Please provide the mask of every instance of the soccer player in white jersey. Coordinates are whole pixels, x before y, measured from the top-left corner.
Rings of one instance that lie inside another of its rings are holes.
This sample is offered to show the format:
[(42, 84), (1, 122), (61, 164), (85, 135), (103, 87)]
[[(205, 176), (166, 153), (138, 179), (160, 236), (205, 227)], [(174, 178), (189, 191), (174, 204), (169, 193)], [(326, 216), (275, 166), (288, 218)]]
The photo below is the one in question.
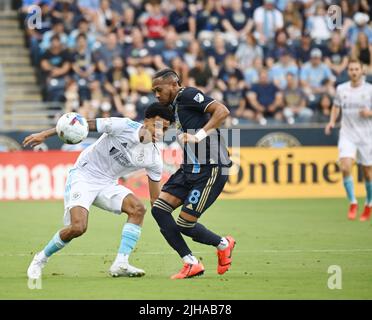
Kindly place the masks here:
[(330, 134), (335, 124), (341, 109), (342, 111), (342, 116), (340, 133), (338, 145), (340, 165), (343, 176), (343, 182), (350, 204), (348, 215), (348, 219), (353, 220), (357, 217), (358, 206), (354, 191), (354, 186), (352, 176), (352, 165), (357, 156), (357, 161), (362, 165), (366, 191), (366, 198), (364, 210), (360, 217), (360, 221), (365, 221), (370, 218), (372, 205), (372, 85), (364, 80), (362, 66), (360, 62), (356, 60), (350, 60), (348, 67), (348, 72), (350, 80), (338, 86), (334, 103), (331, 113), (330, 120), (325, 129), (326, 134)]
[[(92, 120), (88, 120), (89, 130), (103, 133), (97, 141), (82, 152), (68, 175), (66, 183), (64, 204), (65, 208), (64, 219), (65, 227), (57, 232), (44, 249), (35, 255), (27, 271), (28, 277), (32, 279), (37, 279), (41, 276), (43, 268), (51, 255), (65, 247), (71, 240), (80, 236), (86, 231), (90, 206), (94, 205), (105, 210), (118, 214), (124, 212), (128, 215), (128, 219), (123, 228), (120, 246), (116, 259), (110, 268), (110, 275), (115, 276), (143, 276), (146, 272), (130, 265), (128, 259), (140, 236), (145, 212), (145, 208), (141, 201), (127, 188), (117, 183), (118, 178), (141, 169), (145, 169), (148, 176), (149, 189), (152, 205), (160, 193), (160, 183), (162, 172), (162, 157), (155, 142), (161, 138), (174, 120), (173, 111), (155, 102), (147, 108), (143, 125), (127, 118), (99, 118)], [(53, 128), (24, 138), (24, 145), (36, 146), (51, 136), (56, 135), (56, 129)]]

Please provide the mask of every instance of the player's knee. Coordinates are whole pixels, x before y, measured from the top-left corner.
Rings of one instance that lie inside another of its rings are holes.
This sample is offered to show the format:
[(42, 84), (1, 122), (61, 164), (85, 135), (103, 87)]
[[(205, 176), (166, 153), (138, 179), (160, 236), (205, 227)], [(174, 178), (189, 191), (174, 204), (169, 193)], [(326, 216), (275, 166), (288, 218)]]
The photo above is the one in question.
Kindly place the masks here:
[(351, 174), (352, 169), (350, 165), (348, 164), (341, 163), (340, 165), (340, 169), (344, 177), (350, 176)]
[(146, 211), (146, 209), (144, 205), (142, 203), (138, 202), (139, 203), (134, 204), (131, 209), (129, 213), (129, 214), (132, 218), (143, 219), (145, 215)]
[(193, 232), (193, 230), (197, 222), (195, 221), (189, 221), (179, 216), (177, 221), (176, 223), (180, 232), (188, 236), (192, 236)]
[(85, 233), (87, 229), (87, 225), (83, 224), (75, 224), (71, 226), (71, 229), (70, 233), (73, 238), (79, 237)]

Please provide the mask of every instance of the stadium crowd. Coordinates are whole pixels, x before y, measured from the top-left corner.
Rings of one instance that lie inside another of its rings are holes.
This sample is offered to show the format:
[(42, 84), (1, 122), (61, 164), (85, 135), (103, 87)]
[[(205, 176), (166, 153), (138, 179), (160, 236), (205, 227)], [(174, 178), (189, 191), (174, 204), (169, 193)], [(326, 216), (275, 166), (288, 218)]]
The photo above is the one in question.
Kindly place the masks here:
[[(262, 0), (147, 0), (24, 0), (21, 11), (23, 21), (27, 16), (31, 5), (39, 5), (42, 14), (41, 28), (32, 29), (25, 27), (32, 63), (37, 67), (45, 101), (61, 102), (65, 104), (65, 111), (77, 111), (89, 118), (97, 116), (123, 116), (138, 120), (143, 119), (144, 109), (155, 100), (151, 90), (151, 76), (158, 69), (170, 67), (177, 71), (184, 86), (195, 86), (216, 99), (224, 102), (232, 112), (226, 126), (249, 123), (271, 124), (275, 123), (328, 122), (336, 85), (347, 80), (347, 62), (351, 57), (359, 59), (364, 65), (367, 81), (372, 79), (372, 26), (370, 20), (372, 8), (370, 1)], [(328, 6), (337, 4), (342, 10), (341, 24), (333, 28), (338, 20), (333, 20), (327, 15)]]

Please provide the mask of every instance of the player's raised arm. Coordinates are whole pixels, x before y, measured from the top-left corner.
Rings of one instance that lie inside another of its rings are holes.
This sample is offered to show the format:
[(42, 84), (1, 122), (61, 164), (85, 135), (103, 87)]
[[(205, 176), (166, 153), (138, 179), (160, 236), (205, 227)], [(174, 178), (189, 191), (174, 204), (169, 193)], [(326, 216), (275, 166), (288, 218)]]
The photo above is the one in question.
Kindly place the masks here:
[(52, 129), (45, 130), (38, 133), (32, 134), (26, 137), (23, 142), (23, 146), (25, 147), (29, 145), (30, 147), (34, 147), (42, 143), (48, 138), (52, 136), (57, 134), (56, 128), (50, 128)]
[[(34, 147), (42, 143), (47, 139), (52, 136), (57, 135), (57, 131), (55, 127), (36, 133), (32, 134), (26, 137), (23, 142), (23, 146), (25, 147), (27, 146)], [(89, 127), (89, 131), (97, 131), (96, 124), (96, 119), (90, 119), (92, 120), (87, 120)]]

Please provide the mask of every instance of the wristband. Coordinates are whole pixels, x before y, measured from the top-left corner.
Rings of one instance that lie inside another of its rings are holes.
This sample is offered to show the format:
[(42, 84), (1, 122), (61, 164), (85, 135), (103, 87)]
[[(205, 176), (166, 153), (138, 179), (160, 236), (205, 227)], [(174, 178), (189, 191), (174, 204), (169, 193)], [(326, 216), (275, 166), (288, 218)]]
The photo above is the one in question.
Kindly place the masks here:
[(195, 135), (195, 136), (198, 141), (199, 142), (206, 138), (207, 136), (207, 134), (205, 130), (204, 129), (200, 129)]

